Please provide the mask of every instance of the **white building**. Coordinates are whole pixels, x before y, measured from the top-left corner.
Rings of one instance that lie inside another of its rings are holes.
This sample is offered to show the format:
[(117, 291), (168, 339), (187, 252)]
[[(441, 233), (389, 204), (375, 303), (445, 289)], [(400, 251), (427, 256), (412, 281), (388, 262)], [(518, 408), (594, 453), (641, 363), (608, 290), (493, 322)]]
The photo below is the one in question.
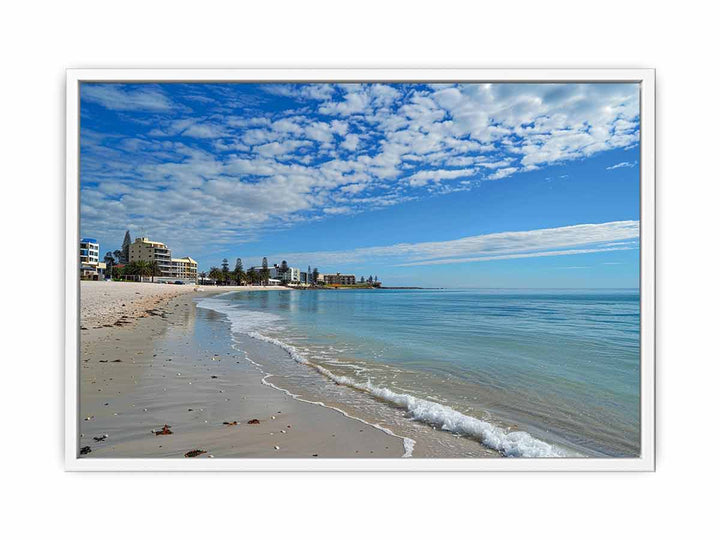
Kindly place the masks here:
[(296, 268), (289, 267), (286, 272), (282, 273), (280, 279), (285, 282), (292, 283), (300, 283), (300, 269)]
[(80, 265), (97, 265), (99, 262), (99, 244), (96, 239), (90, 238), (82, 238), (80, 241)]
[(270, 276), (270, 278), (278, 280), (282, 282), (289, 283), (300, 283), (300, 269), (296, 268), (288, 267), (286, 271), (283, 272), (280, 266), (276, 265), (268, 268)]
[(80, 268), (80, 275), (81, 279), (88, 279), (97, 280), (104, 277), (106, 265), (99, 262), (99, 244), (95, 238), (81, 238), (79, 250)]

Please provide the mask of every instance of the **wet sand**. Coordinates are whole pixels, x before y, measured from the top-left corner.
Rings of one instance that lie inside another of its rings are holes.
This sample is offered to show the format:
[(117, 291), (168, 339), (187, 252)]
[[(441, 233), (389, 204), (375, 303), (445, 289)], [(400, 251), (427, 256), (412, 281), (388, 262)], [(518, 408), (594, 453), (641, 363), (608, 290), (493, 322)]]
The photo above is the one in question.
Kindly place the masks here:
[[(195, 459), (217, 457), (346, 458), (401, 457), (404, 453), (403, 440), (332, 409), (296, 400), (285, 393), (262, 383), (263, 373), (241, 353), (227, 345), (228, 323), (212, 311), (203, 316), (219, 318), (211, 325), (196, 325), (197, 309), (193, 298), (228, 291), (211, 287), (197, 293), (183, 286), (158, 285), (144, 289), (120, 289), (125, 286), (144, 287), (151, 284), (91, 284), (81, 287), (81, 297), (90, 300), (82, 303), (80, 357), (80, 448), (90, 447), (82, 458), (138, 458), (142, 457), (183, 458), (187, 452), (202, 451)], [(97, 298), (107, 292), (116, 303), (118, 295), (133, 296), (122, 310), (105, 308), (100, 318)], [(166, 424), (171, 434), (160, 434)]]

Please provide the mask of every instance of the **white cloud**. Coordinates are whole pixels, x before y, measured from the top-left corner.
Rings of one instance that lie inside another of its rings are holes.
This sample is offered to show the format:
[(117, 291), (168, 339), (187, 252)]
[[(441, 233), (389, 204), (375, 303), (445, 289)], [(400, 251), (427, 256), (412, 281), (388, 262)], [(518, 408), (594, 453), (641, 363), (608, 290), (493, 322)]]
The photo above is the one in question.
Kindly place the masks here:
[(357, 263), (369, 260), (380, 260), (399, 266), (440, 265), (506, 259), (554, 256), (635, 249), (639, 233), (639, 221), (619, 221), (596, 224), (584, 224), (553, 228), (524, 231), (509, 231), (436, 242), (403, 243), (386, 246), (358, 248), (352, 250), (277, 254), (276, 258), (295, 261), (299, 264), (336, 264)]
[(620, 168), (632, 168), (636, 166), (637, 165), (637, 161), (633, 161), (635, 162), (621, 162), (605, 168), (607, 169), (605, 170), (612, 170)]
[(367, 93), (353, 90), (346, 93), (343, 101), (338, 102), (332, 101), (326, 101), (319, 109), (320, 114), (333, 115), (347, 116), (364, 112), (369, 105), (371, 100)]
[(333, 141), (333, 130), (329, 124), (322, 122), (313, 122), (305, 128), (305, 135), (311, 139), (323, 143), (328, 143)]
[(352, 212), (352, 208), (345, 206), (337, 206), (339, 207), (325, 208), (324, 211), (327, 214), (333, 215), (348, 214)]
[(487, 178), (490, 180), (496, 180), (504, 178), (511, 175), (519, 170), (517, 167), (508, 167), (499, 169), (494, 173), (490, 174)]
[(359, 135), (355, 134), (348, 134), (340, 145), (343, 149), (344, 148), (349, 151), (353, 151), (357, 150), (360, 140)]
[(501, 142), (521, 156), (520, 163), (525, 168), (586, 157), (607, 149), (626, 147), (637, 140), (639, 93), (636, 85), (598, 84), (481, 84), (437, 89), (432, 98), (450, 113), (456, 135), (467, 135), (480, 142)]
[(287, 140), (281, 143), (275, 142), (268, 143), (254, 147), (254, 150), (259, 154), (266, 157), (271, 156), (278, 158), (286, 157), (298, 148), (305, 146), (311, 146), (311, 143), (307, 141)]
[(99, 104), (108, 109), (122, 111), (168, 111), (174, 107), (172, 103), (159, 89), (151, 87), (126, 90), (114, 85), (105, 85), (86, 83), (81, 85), (81, 99)]
[(415, 266), (440, 265), (456, 264), (497, 260), (522, 259), (527, 258), (574, 255), (583, 254), (628, 250), (632, 247), (611, 247), (609, 248), (594, 248), (571, 250), (562, 250), (543, 252), (517, 253), (491, 256), (454, 258), (452, 259), (442, 259), (400, 264), (396, 266), (406, 267)]
[[(203, 114), (192, 114), (175, 93), (172, 101), (159, 85), (83, 85), (82, 99), (119, 111), (132, 119), (133, 137), (82, 130), (82, 228), (94, 236), (103, 230), (124, 231), (128, 225), (171, 240), (174, 234), (180, 245), (207, 245), (230, 241), (237, 243), (255, 237), (264, 230), (341, 213), (370, 211), (410, 200), (473, 188), (482, 180), (499, 180), (515, 174), (589, 156), (611, 148), (625, 148), (638, 144), (638, 85), (536, 85), (514, 84), (417, 85), (355, 84), (267, 85), (266, 92), (296, 101), (298, 106), (264, 110), (254, 108), (246, 116), (222, 108), (235, 97), (203, 101)], [(156, 213), (168, 201), (179, 213), (170, 215)], [(198, 225), (185, 235), (176, 234), (189, 222)], [(199, 103), (194, 92), (186, 99)]]
[(458, 169), (454, 170), (427, 170), (421, 171), (410, 176), (407, 180), (411, 186), (423, 186), (430, 182), (439, 182), (448, 179), (455, 179), (463, 177), (467, 177), (471, 175), (475, 172), (474, 169)]

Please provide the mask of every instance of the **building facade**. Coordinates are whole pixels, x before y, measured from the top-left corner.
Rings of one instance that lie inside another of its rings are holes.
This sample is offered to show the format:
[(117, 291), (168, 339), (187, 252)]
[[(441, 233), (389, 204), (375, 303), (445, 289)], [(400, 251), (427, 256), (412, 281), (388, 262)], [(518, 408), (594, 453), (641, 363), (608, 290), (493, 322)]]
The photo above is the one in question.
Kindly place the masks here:
[(356, 280), (355, 275), (349, 274), (343, 274), (338, 273), (334, 274), (323, 274), (323, 280), (326, 285), (356, 285)]
[(97, 265), (99, 261), (99, 245), (96, 239), (90, 238), (82, 238), (80, 241), (80, 265)]
[(103, 279), (106, 267), (105, 263), (100, 263), (99, 258), (99, 244), (95, 238), (80, 238), (79, 252), (80, 274), (81, 279), (90, 279), (94, 280)]
[(196, 283), (197, 279), (197, 262), (188, 257), (173, 259), (171, 252), (167, 245), (161, 242), (152, 241), (145, 237), (138, 237), (129, 247), (129, 262), (135, 262), (144, 261), (157, 263), (158, 272), (155, 281), (183, 281), (192, 283)]
[[(288, 267), (285, 271), (278, 265), (274, 265), (268, 268), (270, 278), (285, 283), (298, 283), (302, 282), (300, 277), (301, 273), (299, 269), (297, 268)], [(262, 270), (256, 268), (256, 272)]]
[(281, 272), (279, 278), (282, 282), (291, 283), (300, 283), (300, 277), (301, 271), (297, 268), (289, 267), (285, 272)]
[(189, 257), (171, 259), (172, 265), (172, 277), (177, 280), (182, 280), (182, 281), (195, 283), (197, 280), (197, 262)]

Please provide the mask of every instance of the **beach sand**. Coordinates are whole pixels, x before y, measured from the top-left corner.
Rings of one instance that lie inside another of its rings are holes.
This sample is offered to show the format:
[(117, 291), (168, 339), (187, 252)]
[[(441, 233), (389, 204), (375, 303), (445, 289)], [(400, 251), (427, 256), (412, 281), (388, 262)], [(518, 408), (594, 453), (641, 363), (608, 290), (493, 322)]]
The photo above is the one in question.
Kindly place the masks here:
[[(349, 418), (336, 410), (296, 400), (285, 393), (262, 383), (263, 373), (240, 352), (226, 344), (227, 322), (220, 321), (206, 334), (199, 335), (195, 324), (196, 308), (194, 298), (228, 291), (236, 288), (203, 287), (201, 293), (188, 286), (141, 283), (83, 282), (81, 286), (80, 377), (80, 448), (89, 447), (83, 458), (133, 458), (146, 457), (183, 458), (187, 452), (203, 451), (196, 459), (215, 457), (348, 458), (401, 457), (405, 451), (402, 438), (388, 434), (357, 419)], [(158, 434), (166, 424), (171, 434)]]
[(80, 319), (81, 325), (86, 327), (108, 325), (113, 325), (124, 317), (134, 319), (145, 315), (146, 310), (151, 309), (162, 301), (199, 290), (205, 293), (215, 293), (228, 292), (234, 290), (287, 290), (284, 286), (248, 286), (226, 287), (183, 285), (174, 285), (158, 283), (151, 283), (91, 281), (81, 281), (80, 294)]

